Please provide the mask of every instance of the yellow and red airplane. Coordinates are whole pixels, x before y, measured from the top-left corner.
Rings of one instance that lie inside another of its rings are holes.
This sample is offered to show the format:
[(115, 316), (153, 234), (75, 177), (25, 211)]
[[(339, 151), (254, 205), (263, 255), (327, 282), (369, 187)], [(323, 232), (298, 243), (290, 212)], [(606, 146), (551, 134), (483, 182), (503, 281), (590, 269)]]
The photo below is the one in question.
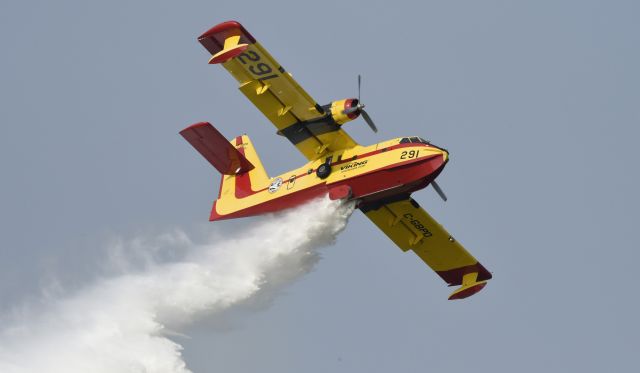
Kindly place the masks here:
[(361, 115), (373, 130), (378, 131), (359, 99), (353, 98), (334, 101), (327, 105), (319, 105), (239, 22), (229, 21), (212, 27), (197, 39), (211, 53), (210, 64), (221, 64), (239, 83), (239, 90), (277, 127), (277, 133), (290, 141), (308, 161), (304, 166), (275, 177), (269, 177), (258, 156), (253, 143), (247, 135), (238, 136), (229, 141), (209, 123), (203, 122), (189, 126), (179, 133), (222, 174), (219, 193), (210, 214), (210, 221), (251, 216), (289, 208), (326, 194), (332, 199), (356, 200), (358, 208), (403, 251), (412, 250), (450, 286), (461, 285), (448, 299), (462, 299), (479, 292), (493, 276), (411, 197), (411, 193), (431, 184), (441, 197), (447, 199), (435, 181), (448, 160), (448, 152), (418, 137), (396, 138), (369, 146), (358, 145), (343, 129), (343, 125)]

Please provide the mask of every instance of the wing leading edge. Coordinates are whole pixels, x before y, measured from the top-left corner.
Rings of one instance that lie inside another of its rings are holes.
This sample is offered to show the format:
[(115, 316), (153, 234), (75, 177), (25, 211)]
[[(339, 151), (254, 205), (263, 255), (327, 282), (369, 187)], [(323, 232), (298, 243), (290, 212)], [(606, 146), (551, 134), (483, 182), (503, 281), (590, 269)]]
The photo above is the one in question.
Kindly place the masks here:
[(197, 39), (212, 55), (209, 63), (222, 65), (239, 83), (239, 89), (276, 127), (279, 134), (288, 138), (308, 160), (315, 160), (331, 152), (356, 146), (356, 142), (336, 123), (327, 119), (330, 115), (327, 110), (318, 104), (266, 50), (255, 39), (239, 22), (229, 21), (213, 27)]
[(365, 204), (360, 207), (367, 217), (387, 235), (398, 247), (404, 251), (412, 250), (450, 286), (463, 285), (450, 295), (449, 299), (460, 299), (468, 297), (480, 291), (493, 276), (476, 259), (415, 201), (407, 195), (392, 201)]

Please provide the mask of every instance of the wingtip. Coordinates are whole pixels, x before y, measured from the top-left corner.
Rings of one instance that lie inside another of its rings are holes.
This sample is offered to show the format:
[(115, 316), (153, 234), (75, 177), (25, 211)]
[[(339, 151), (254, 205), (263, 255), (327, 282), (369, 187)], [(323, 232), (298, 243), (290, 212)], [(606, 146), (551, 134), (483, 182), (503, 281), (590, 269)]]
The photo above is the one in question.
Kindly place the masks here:
[(234, 20), (230, 20), (228, 21), (222, 22), (212, 27), (198, 37), (199, 40), (210, 37), (221, 32), (229, 30), (236, 28), (243, 28), (243, 26), (238, 22)]
[(240, 22), (234, 20), (230, 20), (218, 24), (212, 27), (198, 37), (198, 40), (202, 41), (203, 39), (207, 39), (213, 37), (217, 35), (224, 34), (237, 30), (246, 37), (251, 40), (252, 43), (255, 42), (255, 38), (248, 32)]

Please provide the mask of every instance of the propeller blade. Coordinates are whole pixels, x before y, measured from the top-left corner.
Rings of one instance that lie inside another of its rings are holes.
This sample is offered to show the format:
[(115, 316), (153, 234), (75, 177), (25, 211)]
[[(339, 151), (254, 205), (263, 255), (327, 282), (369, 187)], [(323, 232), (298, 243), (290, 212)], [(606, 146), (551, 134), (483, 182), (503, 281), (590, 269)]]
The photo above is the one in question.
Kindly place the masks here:
[(361, 112), (362, 116), (366, 122), (370, 127), (373, 131), (373, 132), (377, 133), (378, 129), (377, 128), (370, 117), (367, 113), (367, 112), (362, 109)]
[(443, 201), (447, 201), (447, 198), (443, 191), (434, 179), (431, 183), (434, 189), (437, 193), (443, 200)]
[(358, 102), (361, 102), (360, 98), (361, 86), (361, 76), (362, 75), (358, 74)]

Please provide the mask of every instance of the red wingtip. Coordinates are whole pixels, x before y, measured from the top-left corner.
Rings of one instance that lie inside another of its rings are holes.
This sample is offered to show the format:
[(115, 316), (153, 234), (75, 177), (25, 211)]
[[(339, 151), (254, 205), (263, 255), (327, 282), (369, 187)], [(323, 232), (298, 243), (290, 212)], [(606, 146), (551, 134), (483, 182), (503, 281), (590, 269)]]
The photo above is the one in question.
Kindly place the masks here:
[(483, 281), (491, 279), (493, 275), (479, 262), (473, 265), (457, 268), (451, 270), (445, 271), (438, 271), (436, 272), (443, 280), (449, 284), (449, 286), (456, 285), (462, 285), (462, 280), (464, 275), (471, 272), (477, 272), (479, 273), (477, 281)]
[(232, 20), (226, 21), (216, 25), (211, 28), (197, 38), (200, 39), (211, 37), (217, 34), (223, 33), (235, 30), (240, 30), (245, 32), (245, 34), (250, 35), (239, 22)]
[(213, 55), (219, 52), (223, 49), (225, 39), (231, 36), (240, 36), (239, 44), (252, 44), (256, 42), (256, 39), (237, 21), (226, 21), (215, 26), (208, 30), (198, 37), (198, 41)]

